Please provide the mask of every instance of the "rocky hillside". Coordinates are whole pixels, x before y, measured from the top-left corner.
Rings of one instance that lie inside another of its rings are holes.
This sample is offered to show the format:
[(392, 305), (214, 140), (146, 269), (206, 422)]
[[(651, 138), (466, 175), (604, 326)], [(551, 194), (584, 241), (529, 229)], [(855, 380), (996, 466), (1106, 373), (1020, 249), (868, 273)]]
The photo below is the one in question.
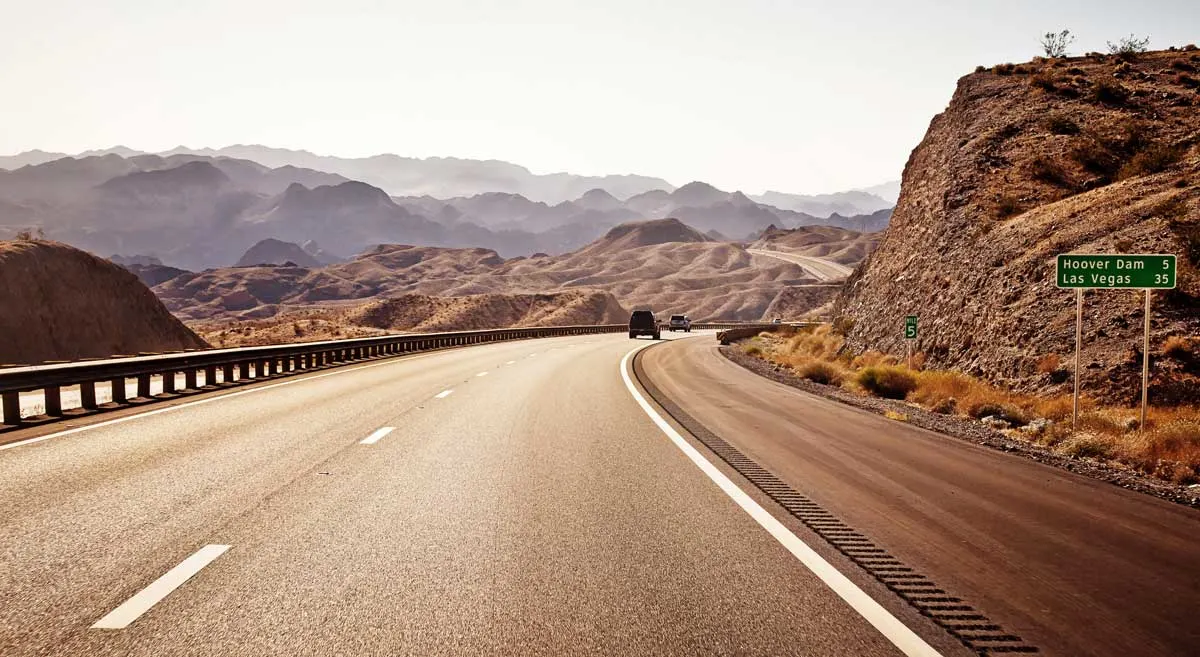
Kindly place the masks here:
[(0, 364), (32, 364), (52, 360), (67, 360), (151, 351), (167, 351), (206, 347), (206, 343), (173, 316), (146, 286), (133, 274), (116, 264), (63, 244), (46, 241), (0, 241), (0, 352)]
[[(1186, 339), (1200, 335), (1200, 134), (1200, 52), (1163, 50), (1131, 58), (1101, 55), (994, 67), (962, 78), (947, 109), (934, 120), (905, 167), (900, 199), (879, 247), (851, 277), (837, 305), (853, 347), (903, 353), (901, 329), (905, 314), (921, 315), (919, 348), (932, 366), (960, 369), (1027, 389), (1062, 389), (1072, 363), (1075, 320), (1074, 292), (1055, 288), (1054, 267), (1056, 253), (1175, 253), (1181, 262), (1178, 290), (1154, 294), (1151, 403), (1195, 402), (1200, 396), (1199, 361)], [(1103, 290), (1086, 294), (1082, 363), (1084, 392), (1111, 401), (1133, 402), (1139, 391), (1142, 316), (1140, 292)], [(1172, 336), (1175, 347), (1163, 351)]]

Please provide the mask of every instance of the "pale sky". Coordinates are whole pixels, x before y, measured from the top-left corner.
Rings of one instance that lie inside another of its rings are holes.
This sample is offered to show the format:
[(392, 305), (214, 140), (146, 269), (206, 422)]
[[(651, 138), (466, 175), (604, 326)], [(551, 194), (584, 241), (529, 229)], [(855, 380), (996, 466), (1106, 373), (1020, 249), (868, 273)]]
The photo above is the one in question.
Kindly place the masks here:
[(254, 143), (349, 157), (381, 153), (504, 159), (540, 172), (637, 173), (662, 177), (677, 185), (696, 179), (756, 194), (766, 189), (805, 193), (837, 191), (895, 179), (934, 115), (945, 107), (959, 78), (979, 64), (1026, 61), (1038, 53), (1038, 35), (1067, 27), (1079, 36), (1071, 51), (1105, 50), (1105, 42), (1133, 33), (1150, 36), (1153, 49), (1200, 41), (1200, 3), (1195, 0), (963, 0), (959, 1), (655, 0), (341, 1), (0, 0), (0, 154), (33, 149), (72, 152), (121, 144), (144, 150)]

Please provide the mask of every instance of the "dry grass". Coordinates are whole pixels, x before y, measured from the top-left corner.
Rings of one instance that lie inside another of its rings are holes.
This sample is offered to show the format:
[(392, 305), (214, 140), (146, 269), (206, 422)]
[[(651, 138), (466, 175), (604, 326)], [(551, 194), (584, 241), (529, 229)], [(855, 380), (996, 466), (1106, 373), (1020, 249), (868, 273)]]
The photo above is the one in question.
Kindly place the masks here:
[(1058, 370), (1060, 366), (1060, 357), (1056, 354), (1047, 354), (1038, 359), (1036, 366), (1037, 373), (1045, 374), (1049, 374)]
[(1163, 352), (1166, 356), (1174, 359), (1183, 361), (1190, 360), (1194, 354), (1195, 348), (1193, 344), (1193, 340), (1187, 337), (1179, 335), (1175, 335), (1167, 338), (1163, 347)]
[(908, 368), (892, 365), (867, 366), (859, 371), (856, 378), (858, 385), (875, 396), (892, 399), (905, 399), (911, 392), (917, 388), (917, 378)]
[(811, 360), (795, 368), (798, 375), (806, 379), (820, 384), (840, 386), (844, 380), (844, 370), (832, 363), (819, 360)]
[[(896, 357), (871, 350), (852, 358), (843, 351), (843, 338), (826, 325), (812, 329), (802, 329), (788, 337), (765, 335), (742, 347), (748, 353), (791, 367), (801, 378), (883, 398), (903, 399), (935, 412), (976, 418), (997, 417), (1018, 428), (1038, 419), (1051, 421), (1045, 431), (1014, 432), (1010, 434), (1047, 446), (1059, 454), (1116, 462), (1173, 483), (1188, 484), (1200, 481), (1200, 406), (1150, 407), (1145, 429), (1138, 427), (1139, 409), (1100, 406), (1092, 399), (1081, 398), (1078, 429), (1070, 429), (1074, 401), (1070, 395), (1041, 396), (1016, 393), (962, 373), (920, 369), (899, 364)], [(1190, 358), (1195, 347), (1187, 336), (1172, 336), (1164, 345), (1164, 352), (1171, 358)], [(1037, 361), (1037, 370), (1044, 373), (1059, 371), (1062, 362), (1057, 354), (1047, 354)]]

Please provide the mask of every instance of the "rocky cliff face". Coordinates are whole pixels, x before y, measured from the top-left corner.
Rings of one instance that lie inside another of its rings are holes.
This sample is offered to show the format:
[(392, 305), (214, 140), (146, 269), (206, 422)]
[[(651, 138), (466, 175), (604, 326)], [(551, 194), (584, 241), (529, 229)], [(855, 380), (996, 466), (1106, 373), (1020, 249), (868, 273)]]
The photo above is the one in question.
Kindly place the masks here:
[[(1200, 60), (1195, 52), (1156, 52), (1129, 61), (1107, 56), (1007, 65), (963, 77), (947, 109), (934, 120), (905, 167), (900, 199), (879, 247), (849, 279), (834, 311), (845, 319), (850, 347), (904, 353), (903, 316), (920, 315), (920, 337), (916, 346), (934, 367), (959, 369), (1025, 389), (1064, 388), (1074, 354), (1075, 292), (1054, 287), (1055, 255), (1062, 253), (1167, 253), (1179, 256), (1179, 289), (1154, 294), (1151, 352), (1153, 360), (1152, 403), (1175, 403), (1200, 398), (1200, 363), (1184, 349), (1163, 350), (1167, 339), (1200, 335), (1200, 148), (1200, 98), (1195, 77)], [(1139, 391), (1142, 329), (1141, 293), (1133, 291), (1099, 290), (1085, 294), (1083, 381), (1085, 394), (1115, 402), (1133, 402)]]

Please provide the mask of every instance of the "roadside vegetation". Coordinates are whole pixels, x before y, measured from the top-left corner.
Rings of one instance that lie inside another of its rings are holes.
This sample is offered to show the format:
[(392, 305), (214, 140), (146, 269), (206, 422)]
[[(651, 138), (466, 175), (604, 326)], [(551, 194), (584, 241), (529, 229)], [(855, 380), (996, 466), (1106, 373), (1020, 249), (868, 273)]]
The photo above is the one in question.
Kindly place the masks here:
[[(790, 370), (797, 376), (819, 384), (839, 387), (857, 394), (897, 400), (936, 413), (971, 418), (1018, 439), (1044, 446), (1062, 455), (1094, 458), (1179, 484), (1200, 483), (1200, 405), (1149, 408), (1146, 431), (1138, 430), (1138, 408), (1103, 406), (1083, 397), (1078, 430), (1071, 430), (1072, 398), (1069, 394), (1049, 397), (1012, 392), (959, 372), (924, 369), (924, 354), (918, 353), (905, 360), (873, 351), (855, 355), (843, 349), (843, 337), (829, 325), (764, 333), (742, 344), (744, 352)], [(1165, 346), (1170, 352), (1190, 351), (1191, 344), (1176, 338)], [(1060, 369), (1057, 356), (1049, 355), (1038, 366), (1048, 371)]]

